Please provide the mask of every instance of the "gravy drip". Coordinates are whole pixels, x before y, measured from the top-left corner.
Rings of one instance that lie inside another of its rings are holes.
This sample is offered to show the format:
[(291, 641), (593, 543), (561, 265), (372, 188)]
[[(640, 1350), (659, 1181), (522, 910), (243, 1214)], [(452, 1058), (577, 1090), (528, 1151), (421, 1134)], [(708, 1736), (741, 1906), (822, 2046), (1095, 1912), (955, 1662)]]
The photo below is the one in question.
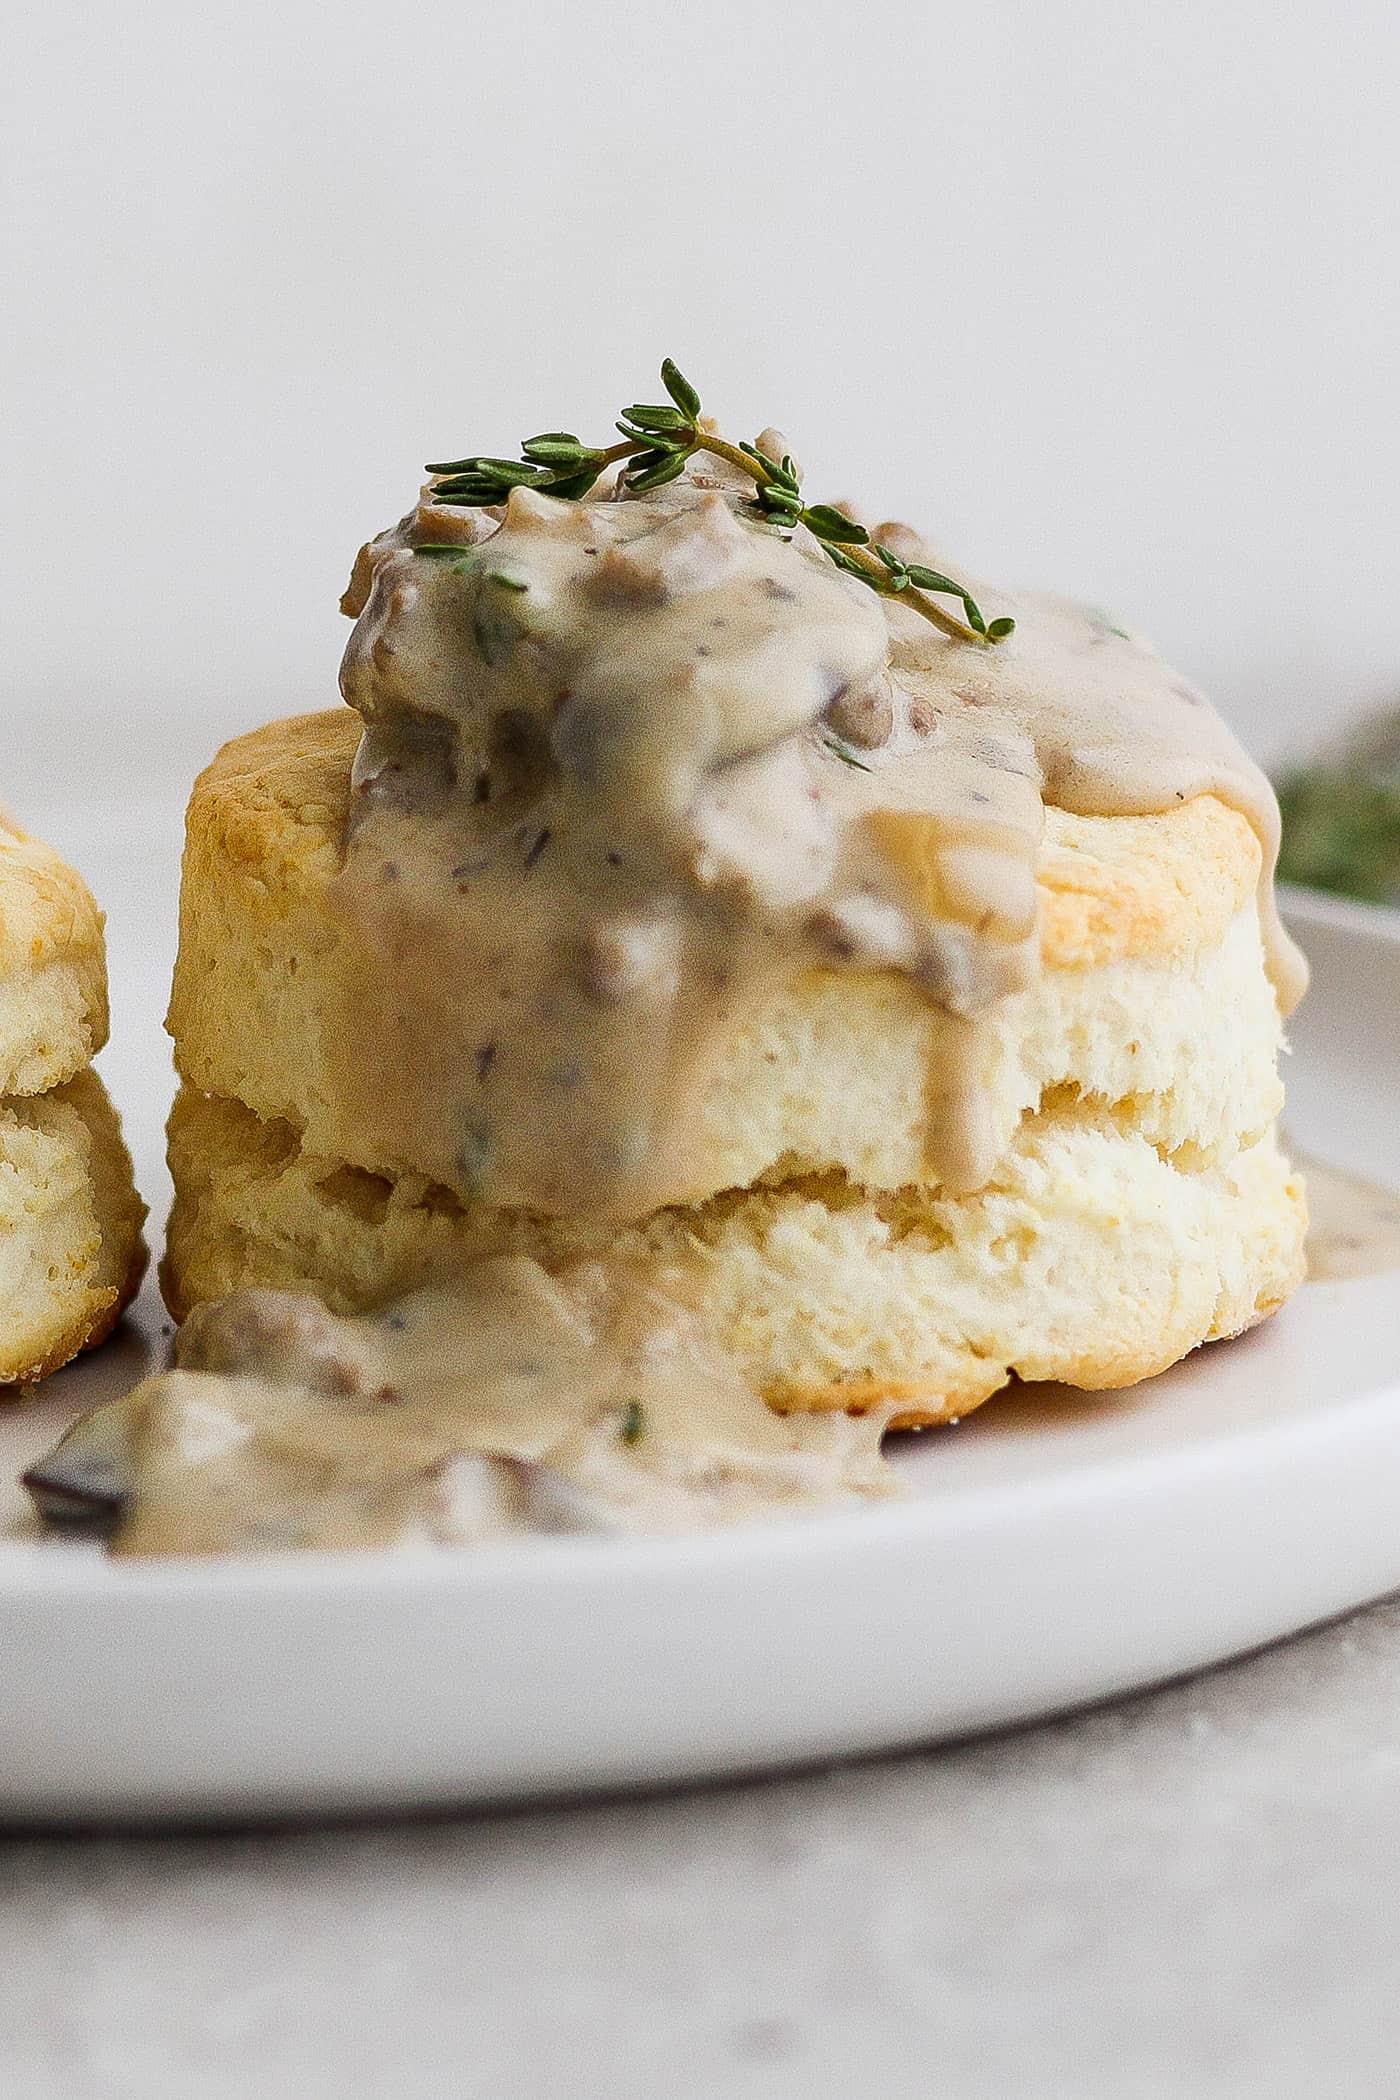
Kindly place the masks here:
[[(343, 1048), (336, 1083), (371, 1121), (398, 1165), (494, 1205), (623, 1219), (711, 1193), (692, 1139), (697, 1101), (735, 1032), (766, 990), (806, 967), (898, 971), (942, 1014), (928, 1090), (929, 1175), (956, 1192), (983, 1185), (996, 1160), (980, 1079), (979, 1022), (1037, 971), (1035, 868), (1046, 800), (1086, 814), (1151, 813), (1208, 790), (1247, 814), (1263, 845), (1262, 899), (1271, 971), (1285, 1010), (1303, 989), (1303, 966), (1272, 912), (1278, 812), (1268, 785), (1211, 707), (1146, 645), (1078, 606), (997, 598), (1018, 615), (1017, 634), (994, 649), (953, 641), (840, 572), (802, 527), (788, 540), (740, 513), (738, 492), (683, 481), (651, 498), (567, 503), (515, 489), (502, 513), (462, 515), (430, 500), (362, 554), (346, 603), (359, 616), (342, 665), (342, 692), (366, 723), (335, 910), (352, 960), (344, 1010), (329, 1033)], [(458, 547), (456, 559), (416, 555), (419, 542)]]
[(1328, 1164), (1290, 1147), (1290, 1156), (1305, 1177), (1308, 1212), (1307, 1259), (1309, 1280), (1321, 1281), (1347, 1280), (1400, 1270), (1400, 1195), (1360, 1176)]
[(36, 1494), (83, 1496), (99, 1473), (117, 1521), (113, 1550), (128, 1555), (461, 1545), (523, 1532), (677, 1531), (892, 1492), (896, 1479), (879, 1449), (888, 1410), (864, 1416), (778, 1416), (708, 1344), (694, 1320), (592, 1264), (555, 1279), (524, 1257), (482, 1262), (452, 1288), (417, 1291), (371, 1316), (341, 1319), (304, 1295), (252, 1289), (193, 1313), (179, 1336), (176, 1367), (81, 1421), (29, 1480)]

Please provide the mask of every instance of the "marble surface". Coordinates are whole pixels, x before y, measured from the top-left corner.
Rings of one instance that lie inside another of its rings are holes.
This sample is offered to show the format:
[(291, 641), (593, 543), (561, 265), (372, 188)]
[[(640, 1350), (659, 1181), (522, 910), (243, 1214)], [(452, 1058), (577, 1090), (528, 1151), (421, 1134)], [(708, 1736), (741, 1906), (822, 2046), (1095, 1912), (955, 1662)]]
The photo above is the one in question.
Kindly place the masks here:
[(1211, 1675), (1035, 1730), (939, 1752), (688, 1794), (430, 1823), (221, 1835), (23, 1838), (0, 1846), (0, 2092), (19, 2100), (348, 2100), (814, 2100), (949, 2094), (959, 2100), (1233, 2100), (1392, 2096), (1400, 2081), (1400, 1602), (1392, 1602)]

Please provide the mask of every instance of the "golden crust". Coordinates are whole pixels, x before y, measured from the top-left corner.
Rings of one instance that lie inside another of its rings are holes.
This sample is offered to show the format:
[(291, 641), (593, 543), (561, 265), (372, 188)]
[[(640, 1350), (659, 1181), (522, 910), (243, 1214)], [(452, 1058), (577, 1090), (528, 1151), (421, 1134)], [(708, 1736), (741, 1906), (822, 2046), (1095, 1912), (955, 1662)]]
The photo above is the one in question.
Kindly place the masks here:
[(0, 1102), (0, 1337), (0, 1385), (33, 1383), (59, 1368), (78, 1353), (105, 1340), (138, 1289), (148, 1260), (141, 1232), (146, 1212), (135, 1191), (131, 1165), (116, 1114), (97, 1074), (89, 1070), (43, 1095)]
[(1255, 893), (1261, 870), (1261, 846), (1247, 817), (1211, 796), (1200, 796), (1162, 813), (1145, 816), (1085, 817), (1048, 809), (1046, 839), (1037, 873), (1040, 896), (1042, 958), (1047, 969), (1091, 970), (1128, 957), (1175, 957), (1222, 940), (1230, 922)]
[(68, 1079), (87, 1065), (106, 1040), (108, 1019), (102, 918), (85, 883), (50, 847), (0, 818), (0, 1098), (39, 1094)]

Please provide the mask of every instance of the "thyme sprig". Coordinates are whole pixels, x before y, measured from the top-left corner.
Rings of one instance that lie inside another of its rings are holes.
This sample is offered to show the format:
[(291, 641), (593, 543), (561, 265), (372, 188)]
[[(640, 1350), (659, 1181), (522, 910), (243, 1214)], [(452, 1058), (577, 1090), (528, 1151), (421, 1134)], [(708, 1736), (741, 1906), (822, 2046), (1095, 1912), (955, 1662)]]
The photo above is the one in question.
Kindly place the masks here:
[[(709, 454), (749, 477), (755, 485), (750, 507), (760, 519), (786, 537), (800, 523), (812, 533), (834, 564), (882, 596), (897, 597), (949, 637), (972, 643), (995, 644), (1014, 632), (1015, 620), (1004, 616), (988, 622), (967, 587), (923, 564), (907, 562), (834, 505), (805, 503), (797, 469), (790, 455), (773, 461), (755, 443), (733, 443), (702, 427), (700, 395), (669, 357), (660, 367), (667, 403), (630, 405), (616, 423), (621, 442), (604, 447), (589, 446), (570, 431), (546, 432), (524, 441), (518, 461), (479, 455), (430, 464), (425, 470), (438, 478), (432, 500), (447, 506), (475, 507), (502, 503), (517, 486), (569, 501), (586, 497), (609, 466), (621, 465), (626, 490), (641, 495), (677, 479), (697, 452)], [(935, 601), (951, 597), (961, 602), (962, 620)], [(418, 552), (441, 556), (449, 550), (423, 546)]]

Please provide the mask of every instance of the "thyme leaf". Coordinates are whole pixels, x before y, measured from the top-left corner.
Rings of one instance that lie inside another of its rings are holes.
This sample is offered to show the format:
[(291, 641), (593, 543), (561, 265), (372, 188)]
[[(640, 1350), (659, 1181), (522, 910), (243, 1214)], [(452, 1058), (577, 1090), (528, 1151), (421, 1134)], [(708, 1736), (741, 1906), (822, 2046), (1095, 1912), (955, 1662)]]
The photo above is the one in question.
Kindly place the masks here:
[(667, 393), (690, 423), (698, 421), (701, 411), (700, 396), (669, 357), (663, 360), (660, 376)]
[(457, 544), (424, 543), (414, 545), (413, 552), (416, 556), (439, 561), (454, 563), (465, 570), (476, 567), (474, 549)]
[(827, 749), (847, 766), (869, 773), (873, 772), (873, 768), (857, 756), (852, 746), (833, 731), (825, 731), (822, 737), (822, 741)]
[(645, 1432), (645, 1412), (640, 1401), (632, 1399), (625, 1406), (619, 1431), (620, 1440), (626, 1445), (632, 1446), (640, 1442)]

